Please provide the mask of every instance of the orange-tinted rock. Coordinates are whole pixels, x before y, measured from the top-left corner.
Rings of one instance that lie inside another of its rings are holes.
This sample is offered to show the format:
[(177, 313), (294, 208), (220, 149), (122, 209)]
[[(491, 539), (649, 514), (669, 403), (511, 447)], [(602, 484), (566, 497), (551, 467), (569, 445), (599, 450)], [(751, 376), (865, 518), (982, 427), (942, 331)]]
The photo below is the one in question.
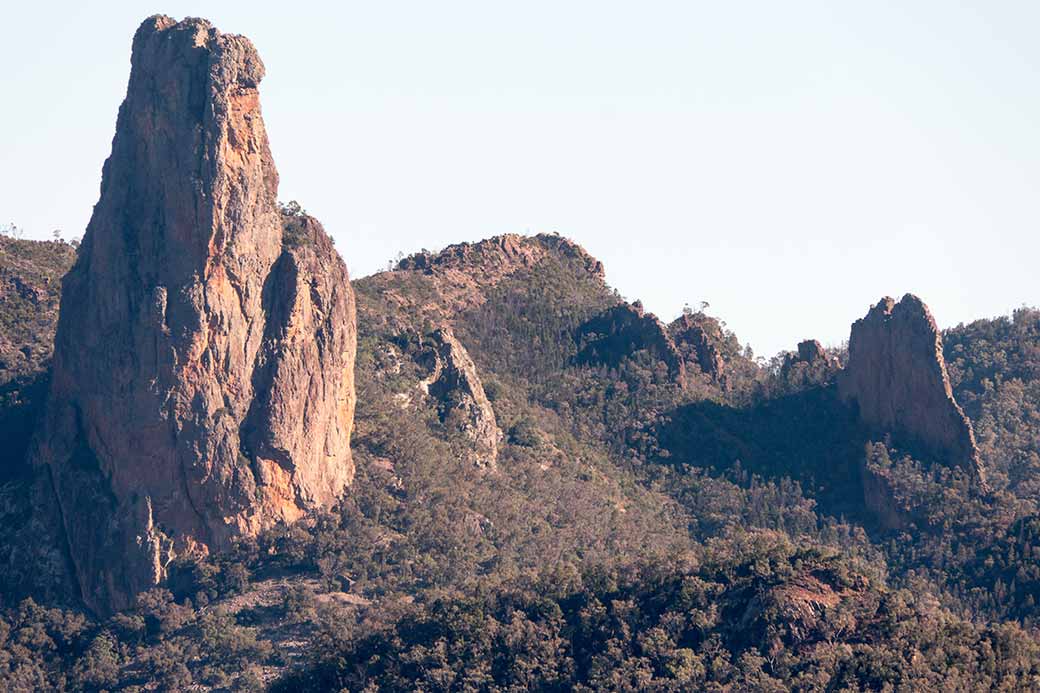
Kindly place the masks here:
[(845, 402), (854, 403), (863, 422), (878, 433), (891, 433), (895, 438), (924, 449), (937, 459), (949, 465), (962, 467), (984, 486), (985, 478), (975, 441), (972, 425), (954, 398), (944, 360), (941, 335), (926, 305), (918, 297), (908, 294), (899, 302), (887, 297), (871, 308), (867, 315), (853, 324), (850, 338), (848, 363), (838, 380), (839, 393)]
[(147, 19), (134, 36), (131, 75), (97, 202), (76, 263), (64, 282), (48, 411), (33, 457), (49, 473), (84, 602), (102, 612), (129, 606), (135, 594), (161, 581), (173, 556), (222, 548), (238, 536), (333, 502), (354, 475), (349, 446), (354, 401), (353, 367), (356, 339), (353, 298), (345, 266), (319, 224), (303, 216), (282, 217), (276, 201), (278, 180), (260, 111), (257, 89), (265, 68), (249, 39), (221, 33), (204, 20)]
[(402, 259), (393, 270), (362, 278), (365, 289), (360, 293), (378, 297), (378, 303), (368, 302), (367, 311), (377, 320), (393, 320), (395, 315), (409, 315), (409, 320), (392, 328), (397, 331), (412, 332), (412, 317), (436, 325), (452, 325), (459, 315), (480, 308), (499, 285), (511, 278), (526, 273), (538, 273), (544, 263), (564, 264), (577, 275), (603, 283), (604, 266), (574, 242), (554, 234), (541, 234), (534, 236), (507, 234), (476, 242), (451, 245), (437, 253), (423, 252)]

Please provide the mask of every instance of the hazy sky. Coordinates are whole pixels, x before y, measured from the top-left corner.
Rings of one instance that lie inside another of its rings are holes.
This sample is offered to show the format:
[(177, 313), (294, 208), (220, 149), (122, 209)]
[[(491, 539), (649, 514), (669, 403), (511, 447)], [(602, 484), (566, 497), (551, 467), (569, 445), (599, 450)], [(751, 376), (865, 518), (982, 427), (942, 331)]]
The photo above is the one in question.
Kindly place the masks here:
[(0, 219), (43, 239), (56, 227), (77, 238), (89, 219), (128, 75), (131, 36), (149, 13), (206, 16), (225, 32), (249, 35), (268, 67), (260, 93), (285, 200), (297, 199), (330, 230), (354, 277), (376, 272), (397, 254), (505, 233), (556, 231), (577, 241), (606, 264), (608, 282), (665, 319), (702, 300), (760, 354), (771, 354), (811, 335), (829, 343), (847, 338), (849, 323), (885, 294), (919, 293), (944, 327), (1040, 302), (1040, 40), (1040, 3), (1032, 2), (849, 2), (390, 2), (168, 2), (150, 7), (138, 1), (7, 3), (0, 49)]

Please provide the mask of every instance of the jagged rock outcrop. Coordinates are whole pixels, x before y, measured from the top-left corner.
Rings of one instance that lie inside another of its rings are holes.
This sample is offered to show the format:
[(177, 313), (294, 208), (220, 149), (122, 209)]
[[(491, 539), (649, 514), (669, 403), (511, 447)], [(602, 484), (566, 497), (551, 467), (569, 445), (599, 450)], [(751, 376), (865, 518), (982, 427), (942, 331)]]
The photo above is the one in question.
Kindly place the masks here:
[(605, 276), (602, 263), (588, 255), (579, 245), (561, 236), (553, 234), (542, 234), (532, 237), (527, 237), (516, 234), (505, 234), (473, 243), (462, 243), (449, 246), (438, 253), (421, 252), (402, 259), (397, 265), (396, 270), (417, 270), (429, 273), (448, 273), (454, 270), (468, 270), (478, 266), (483, 270), (482, 282), (493, 281), (523, 268), (532, 268), (549, 253), (556, 253), (580, 261), (589, 273), (601, 277)]
[[(773, 585), (763, 585), (750, 594), (740, 618), (733, 625), (739, 637), (760, 642), (766, 646), (768, 654), (777, 654), (818, 638), (826, 623), (826, 615), (843, 603), (851, 607), (864, 598), (869, 591), (869, 582), (860, 575), (852, 579), (851, 584), (843, 585), (826, 571), (811, 572), (803, 568)], [(851, 626), (856, 622), (849, 607)]]
[(344, 264), (318, 223), (302, 215), (282, 215), (276, 202), (278, 180), (260, 111), (258, 89), (265, 68), (249, 39), (221, 33), (204, 20), (146, 19), (134, 36), (131, 75), (97, 202), (76, 263), (64, 281), (48, 411), (35, 443), (34, 461), (48, 474), (85, 604), (102, 612), (129, 606), (135, 594), (160, 582), (172, 557), (222, 548), (236, 537), (332, 503), (353, 477), (349, 446), (354, 404), (353, 367), (356, 337), (353, 297)]
[(448, 427), (463, 434), (473, 445), (464, 455), (470, 462), (480, 467), (494, 467), (497, 461), (499, 444), (503, 435), (497, 424), (495, 414), (478, 375), (476, 367), (466, 350), (449, 328), (440, 328), (432, 333), (427, 340), (425, 353), (429, 367), (429, 376), (420, 382), (420, 388), (436, 401), (440, 419)]
[(838, 365), (836, 359), (829, 355), (826, 350), (818, 340), (804, 340), (797, 345), (797, 351), (790, 361), (804, 363), (811, 365), (820, 365), (830, 367)]
[(705, 315), (685, 313), (669, 325), (668, 330), (685, 363), (695, 363), (703, 373), (716, 381), (721, 381), (725, 373), (725, 361), (719, 346), (724, 340), (722, 328), (718, 321)]
[(916, 296), (907, 293), (900, 302), (887, 296), (869, 310), (866, 316), (853, 324), (850, 337), (848, 364), (838, 379), (839, 394), (846, 402), (855, 404), (861, 420), (879, 433), (887, 433), (925, 450), (931, 455), (949, 465), (962, 467), (984, 486), (985, 474), (980, 460), (971, 422), (954, 399), (944, 360), (941, 334), (927, 306)]
[(831, 381), (841, 367), (838, 359), (829, 354), (818, 340), (806, 340), (798, 343), (796, 352), (787, 354), (781, 367), (781, 378), (792, 387), (801, 387), (813, 385), (821, 385)]
[(651, 313), (645, 312), (641, 302), (617, 304), (579, 326), (576, 338), (578, 343), (577, 363), (588, 365), (602, 365), (615, 369), (623, 360), (644, 349), (653, 357), (665, 363), (672, 378), (678, 379), (684, 372), (682, 357), (662, 323)]
[[(605, 288), (603, 265), (574, 242), (555, 234), (528, 236), (506, 234), (477, 242), (452, 245), (436, 253), (425, 251), (400, 259), (395, 268), (359, 280), (362, 310), (379, 322), (392, 323), (391, 330), (403, 333), (413, 332), (415, 322), (437, 325), (453, 325), (459, 316), (479, 309), (499, 286), (516, 277), (539, 275), (547, 266), (562, 267), (575, 276)], [(396, 316), (409, 316), (408, 321), (398, 322)]]

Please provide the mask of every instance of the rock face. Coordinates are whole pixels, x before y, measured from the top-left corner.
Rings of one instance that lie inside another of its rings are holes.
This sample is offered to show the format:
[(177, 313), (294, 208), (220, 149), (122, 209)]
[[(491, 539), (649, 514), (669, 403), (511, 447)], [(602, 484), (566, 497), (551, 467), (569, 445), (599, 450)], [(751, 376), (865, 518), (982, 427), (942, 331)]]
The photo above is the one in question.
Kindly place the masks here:
[(428, 345), (430, 375), (419, 384), (421, 388), (438, 402), (438, 410), (441, 421), (451, 429), (460, 432), (472, 443), (472, 448), (465, 455), (470, 462), (480, 467), (494, 467), (497, 461), (499, 443), (503, 435), (497, 424), (493, 409), (477, 373), (476, 366), (465, 349), (449, 328), (440, 328), (430, 335)]
[(839, 393), (842, 399), (857, 406), (860, 418), (868, 426), (880, 432), (889, 433), (917, 446), (923, 446), (930, 454), (952, 466), (961, 466), (984, 486), (986, 482), (971, 423), (954, 399), (943, 356), (941, 335), (927, 307), (918, 297), (908, 294), (900, 302), (886, 296), (851, 327), (848, 365), (838, 378)]
[(725, 361), (717, 345), (723, 341), (722, 328), (715, 319), (699, 314), (683, 314), (669, 326), (668, 330), (683, 358), (688, 363), (696, 363), (702, 372), (716, 381), (721, 381), (725, 373)]
[(303, 215), (282, 215), (276, 201), (278, 180), (260, 112), (258, 86), (265, 68), (248, 38), (223, 34), (204, 20), (147, 19), (134, 36), (131, 75), (97, 202), (76, 263), (64, 281), (48, 410), (32, 456), (48, 474), (60, 509), (70, 555), (85, 604), (101, 613), (129, 606), (135, 594), (160, 582), (173, 557), (221, 548), (234, 538), (332, 503), (354, 476), (349, 444), (354, 408), (353, 366), (356, 343), (354, 301), (345, 266), (318, 223)]
[(826, 365), (834, 365), (834, 360), (826, 351), (820, 342), (816, 340), (806, 340), (801, 342), (797, 346), (797, 361), (813, 365), (819, 364)]
[(579, 364), (600, 365), (615, 368), (625, 359), (637, 351), (645, 350), (666, 364), (671, 377), (679, 378), (684, 370), (682, 357), (662, 323), (651, 313), (646, 313), (639, 302), (619, 304), (608, 309), (580, 326), (577, 337), (579, 349), (576, 360)]

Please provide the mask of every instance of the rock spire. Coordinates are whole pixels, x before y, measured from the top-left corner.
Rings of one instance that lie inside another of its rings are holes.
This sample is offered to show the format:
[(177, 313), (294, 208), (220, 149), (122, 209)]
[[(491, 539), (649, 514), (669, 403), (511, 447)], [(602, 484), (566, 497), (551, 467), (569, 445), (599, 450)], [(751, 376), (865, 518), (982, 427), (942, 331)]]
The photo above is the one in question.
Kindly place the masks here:
[(34, 460), (48, 475), (58, 505), (71, 558), (85, 603), (101, 613), (129, 606), (135, 594), (160, 582), (173, 557), (222, 548), (235, 538), (280, 521), (294, 522), (310, 509), (331, 504), (354, 476), (349, 446), (354, 406), (355, 307), (346, 267), (318, 222), (302, 214), (281, 211), (277, 202), (278, 179), (260, 111), (258, 87), (265, 68), (250, 40), (221, 32), (204, 20), (154, 16), (142, 23), (133, 40), (131, 76), (96, 205), (76, 263), (64, 281), (48, 410), (34, 448)]
[(866, 316), (853, 324), (850, 337), (848, 364), (838, 379), (839, 395), (847, 402), (856, 404), (862, 422), (879, 432), (890, 433), (928, 451), (933, 456), (949, 465), (962, 467), (985, 486), (985, 476), (976, 445), (972, 424), (954, 398), (944, 359), (941, 334), (927, 306), (916, 296), (908, 294), (897, 303), (893, 298), (885, 297), (870, 309)]

